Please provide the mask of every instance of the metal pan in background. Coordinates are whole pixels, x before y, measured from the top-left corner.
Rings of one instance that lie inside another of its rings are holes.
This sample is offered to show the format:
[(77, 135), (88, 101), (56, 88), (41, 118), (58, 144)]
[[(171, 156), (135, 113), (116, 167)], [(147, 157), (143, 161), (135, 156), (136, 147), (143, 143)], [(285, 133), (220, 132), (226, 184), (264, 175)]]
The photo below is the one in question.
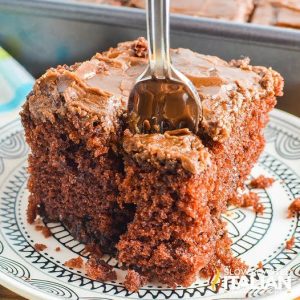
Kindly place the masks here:
[[(124, 7), (117, 7), (84, 3), (76, 3), (70, 0), (0, 0), (0, 44), (5, 48), (35, 76), (39, 76), (49, 67), (65, 63), (70, 64), (90, 58), (95, 52), (105, 50), (121, 41), (131, 40), (141, 36), (145, 36), (145, 14), (142, 10)], [(294, 114), (300, 116), (300, 31), (296, 30), (249, 24), (244, 24), (179, 15), (173, 15), (171, 19), (171, 47), (183, 47), (207, 54), (216, 55), (227, 60), (244, 56), (250, 56), (252, 64), (270, 66), (279, 71), (285, 77), (285, 96), (279, 103), (278, 107)]]

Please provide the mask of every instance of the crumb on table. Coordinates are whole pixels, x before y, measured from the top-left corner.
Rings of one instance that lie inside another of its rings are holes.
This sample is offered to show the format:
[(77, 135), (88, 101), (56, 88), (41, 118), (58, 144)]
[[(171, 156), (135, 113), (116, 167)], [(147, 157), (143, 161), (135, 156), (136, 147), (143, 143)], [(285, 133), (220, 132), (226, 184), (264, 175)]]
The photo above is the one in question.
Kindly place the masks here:
[(250, 186), (254, 188), (258, 188), (262, 189), (270, 187), (274, 182), (275, 180), (273, 178), (269, 178), (262, 175), (261, 175), (256, 178), (255, 178), (250, 182)]
[(113, 267), (106, 263), (105, 261), (93, 256), (94, 257), (89, 258), (85, 266), (88, 277), (89, 277), (94, 280), (105, 281), (110, 281), (115, 280), (117, 279), (117, 275), (115, 271), (114, 272)]
[(61, 248), (60, 247), (56, 247), (55, 250), (57, 252), (61, 251)]
[(44, 250), (48, 247), (44, 244), (40, 243), (35, 243), (34, 248), (35, 250), (39, 252)]
[(289, 218), (293, 216), (294, 213), (300, 212), (300, 198), (297, 198), (289, 205), (288, 210), (288, 216)]
[(124, 285), (127, 290), (131, 292), (137, 292), (141, 286), (142, 287), (147, 281), (147, 279), (146, 277), (141, 275), (137, 272), (133, 270), (128, 270), (128, 271), (125, 278)]
[(73, 258), (69, 260), (64, 263), (64, 266), (66, 266), (70, 268), (74, 268), (78, 269), (82, 268), (84, 263), (82, 258), (79, 255), (77, 258)]

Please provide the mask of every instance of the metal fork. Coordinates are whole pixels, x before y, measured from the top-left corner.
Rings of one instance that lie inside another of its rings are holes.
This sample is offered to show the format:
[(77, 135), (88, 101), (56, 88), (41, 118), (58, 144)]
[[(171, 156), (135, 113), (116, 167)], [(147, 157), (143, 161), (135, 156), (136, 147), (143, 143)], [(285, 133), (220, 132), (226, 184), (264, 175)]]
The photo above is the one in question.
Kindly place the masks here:
[(196, 89), (189, 79), (175, 68), (171, 63), (169, 41), (169, 14), (170, 0), (147, 0), (147, 21), (148, 53), (149, 61), (148, 66), (144, 72), (139, 76), (130, 95), (128, 104), (129, 116), (128, 120), (130, 129), (135, 133), (160, 132), (181, 128), (188, 128), (192, 131), (197, 132), (202, 116), (202, 111), (201, 100)]

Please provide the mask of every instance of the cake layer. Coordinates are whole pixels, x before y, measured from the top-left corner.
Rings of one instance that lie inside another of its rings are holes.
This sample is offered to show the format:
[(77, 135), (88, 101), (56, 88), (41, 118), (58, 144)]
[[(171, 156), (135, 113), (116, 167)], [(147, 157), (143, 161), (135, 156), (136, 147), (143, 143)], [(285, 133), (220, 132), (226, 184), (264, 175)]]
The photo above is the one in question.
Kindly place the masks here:
[(145, 69), (147, 62), (147, 42), (141, 38), (135, 41), (122, 43), (106, 52), (97, 54), (90, 60), (70, 67), (62, 66), (47, 71), (36, 83), (24, 106), (21, 114), (27, 141), (31, 148), (29, 163), (30, 180), (28, 184), (30, 195), (28, 210), (28, 221), (33, 222), (37, 214), (51, 221), (61, 221), (79, 241), (99, 245), (103, 252), (115, 254), (121, 263), (151, 280), (155, 279), (173, 286), (190, 284), (199, 274), (212, 275), (216, 268), (221, 269), (225, 264), (233, 269), (245, 267), (241, 262), (233, 258), (230, 249), (230, 241), (220, 214), (226, 210), (228, 200), (235, 195), (237, 188), (242, 186), (263, 148), (264, 142), (262, 131), (268, 120), (268, 113), (276, 103), (276, 96), (282, 94), (283, 81), (280, 75), (271, 69), (250, 66), (248, 59), (226, 62), (216, 57), (201, 55), (186, 49), (171, 50), (174, 65), (193, 81), (202, 99), (204, 116), (199, 133), (193, 134), (186, 129), (167, 132), (163, 134), (133, 135), (128, 131), (127, 116), (128, 95), (138, 75)]
[(300, 0), (261, 0), (257, 2), (257, 6), (253, 15), (251, 22), (259, 24), (279, 26), (283, 27), (300, 28)]
[(132, 157), (138, 162), (142, 164), (145, 162), (149, 163), (154, 167), (159, 168), (162, 166), (172, 169), (176, 168), (179, 163), (182, 168), (194, 174), (199, 174), (207, 168), (210, 164), (210, 158), (209, 154), (197, 136), (193, 135), (187, 128), (183, 129), (168, 131), (163, 134), (140, 134), (132, 135), (129, 131), (124, 133), (123, 147), (124, 151)]
[[(55, 222), (60, 221), (69, 229), (72, 235), (82, 242), (96, 244), (100, 246), (104, 253), (114, 253), (120, 235), (125, 232), (127, 223), (133, 219), (134, 207), (126, 205), (121, 209), (117, 203), (117, 198), (119, 194), (118, 183), (122, 179), (123, 161), (111, 147), (108, 148), (107, 136), (97, 118), (93, 117), (89, 119), (82, 116), (78, 117), (78, 110), (73, 114), (67, 113), (65, 117), (56, 115), (53, 123), (49, 120), (39, 119), (28, 110), (28, 101), (23, 108), (22, 119), (26, 134), (26, 138), (31, 148), (28, 171), (30, 175), (28, 186), (30, 192), (29, 203), (27, 213), (28, 220), (31, 224), (38, 214), (47, 220)], [(59, 107), (66, 100), (57, 93), (57, 85), (47, 82), (48, 86), (37, 84), (34, 95), (29, 96), (29, 102), (34, 99), (44, 100), (42, 96), (53, 95), (48, 100)]]

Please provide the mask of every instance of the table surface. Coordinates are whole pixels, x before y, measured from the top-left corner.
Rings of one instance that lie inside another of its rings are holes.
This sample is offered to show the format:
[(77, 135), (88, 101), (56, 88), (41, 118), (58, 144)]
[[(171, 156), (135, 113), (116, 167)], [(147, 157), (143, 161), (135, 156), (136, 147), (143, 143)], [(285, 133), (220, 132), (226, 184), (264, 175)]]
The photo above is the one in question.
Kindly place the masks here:
[[(26, 299), (16, 294), (0, 285), (0, 300), (26, 300)], [(300, 300), (300, 296), (293, 299), (291, 300)]]
[(0, 299), (3, 300), (24, 300), (26, 299), (16, 294), (0, 285)]

